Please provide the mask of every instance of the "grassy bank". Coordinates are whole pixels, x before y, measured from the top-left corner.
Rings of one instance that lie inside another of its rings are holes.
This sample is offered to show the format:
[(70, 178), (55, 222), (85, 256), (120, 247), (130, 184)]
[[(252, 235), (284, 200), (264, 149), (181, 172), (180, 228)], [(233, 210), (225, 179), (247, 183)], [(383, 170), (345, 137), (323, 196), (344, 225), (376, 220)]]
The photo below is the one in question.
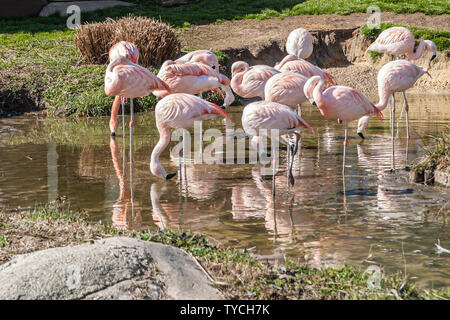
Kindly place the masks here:
[(433, 184), (435, 175), (434, 172), (437, 170), (444, 172), (450, 173), (450, 126), (447, 126), (447, 130), (443, 131), (438, 135), (432, 137), (432, 142), (424, 150), (425, 155), (414, 163), (412, 167), (413, 174), (413, 181), (416, 182), (428, 184)]
[[(103, 89), (105, 65), (88, 65), (83, 63), (80, 54), (75, 45), (75, 32), (66, 28), (66, 18), (55, 16), (45, 17), (14, 19), (0, 19), (0, 117), (38, 109), (44, 109), (55, 115), (96, 116), (109, 114), (113, 99), (105, 95)], [(205, 0), (195, 3), (168, 8), (160, 6), (153, 2), (133, 0), (136, 5), (132, 7), (119, 7), (82, 14), (82, 22), (103, 21), (107, 17), (118, 18), (130, 13), (160, 19), (177, 28), (184, 28), (190, 25), (237, 19), (261, 19), (306, 14), (315, 14), (365, 12), (368, 5), (379, 5), (382, 10), (398, 12), (423, 12), (430, 14), (450, 13), (445, 0), (411, 1), (354, 1), (284, 0), (278, 1), (262, 0), (249, 2), (244, 0), (216, 1)], [(450, 48), (448, 30), (434, 32), (423, 28), (417, 31), (425, 38), (435, 40), (442, 51)], [(152, 109), (157, 101), (152, 95), (140, 100), (135, 108), (137, 112)], [(225, 65), (229, 58), (219, 51), (220, 62)]]
[(188, 252), (197, 259), (213, 279), (224, 296), (229, 299), (446, 299), (450, 298), (450, 291), (417, 290), (412, 283), (399, 274), (383, 274), (379, 286), (376, 290), (368, 284), (369, 275), (356, 268), (348, 266), (335, 268), (325, 267), (318, 269), (288, 259), (276, 264), (259, 261), (246, 250), (239, 250), (223, 247), (204, 236), (181, 231), (162, 230), (122, 231), (111, 227), (87, 222), (85, 213), (71, 209), (63, 198), (48, 204), (38, 206), (30, 210), (0, 211), (0, 264), (10, 260), (14, 254), (20, 254), (53, 247), (80, 244), (111, 236), (127, 236), (162, 243), (180, 248)]
[[(166, 8), (159, 5), (152, 1), (144, 0), (128, 0), (136, 5), (131, 7), (118, 7), (82, 14), (83, 21), (102, 21), (107, 17), (118, 18), (130, 13), (159, 19), (170, 24), (175, 27), (189, 26), (191, 24), (201, 24), (228, 20), (251, 19), (265, 19), (273, 17), (282, 17), (306, 14), (349, 14), (355, 12), (367, 12), (368, 6), (377, 6), (383, 11), (388, 11), (396, 13), (410, 13), (421, 12), (432, 15), (450, 13), (447, 0), (309, 0), (259, 0), (255, 1), (237, 0), (201, 0), (195, 3)], [(0, 31), (5, 32), (16, 32), (25, 31), (32, 32), (45, 31), (50, 29), (61, 30), (65, 28), (65, 18), (61, 18), (55, 15), (51, 17), (31, 18), (0, 20)]]

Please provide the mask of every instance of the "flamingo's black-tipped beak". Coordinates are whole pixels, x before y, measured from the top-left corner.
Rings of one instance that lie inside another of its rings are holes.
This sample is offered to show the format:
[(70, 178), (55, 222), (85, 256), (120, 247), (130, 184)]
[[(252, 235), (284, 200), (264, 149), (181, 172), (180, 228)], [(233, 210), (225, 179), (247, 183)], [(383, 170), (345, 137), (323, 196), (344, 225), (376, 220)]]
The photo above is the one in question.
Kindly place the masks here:
[(112, 132), (111, 135), (113, 138), (115, 136), (115, 132)]
[(211, 68), (215, 70), (215, 65), (213, 64), (212, 66), (211, 64)]
[(362, 132), (358, 132), (357, 134), (363, 139), (365, 139), (365, 138)]
[(172, 174), (167, 174), (165, 177), (166, 180), (168, 180), (177, 175), (175, 174), (177, 173), (170, 173)]
[(431, 56), (430, 62), (434, 60), (436, 58), (437, 54), (435, 53), (433, 53), (432, 58)]
[(223, 105), (220, 107), (224, 110), (225, 110), (227, 106)]
[(312, 103), (313, 106), (317, 106), (316, 102), (314, 100)]

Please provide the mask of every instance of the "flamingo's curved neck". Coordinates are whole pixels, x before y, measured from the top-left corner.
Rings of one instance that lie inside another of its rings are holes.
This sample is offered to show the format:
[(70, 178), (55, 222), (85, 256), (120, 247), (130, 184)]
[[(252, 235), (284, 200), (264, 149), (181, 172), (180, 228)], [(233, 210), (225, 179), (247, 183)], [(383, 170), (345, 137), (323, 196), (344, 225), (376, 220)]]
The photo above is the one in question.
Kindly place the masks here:
[(410, 60), (415, 60), (421, 57), (422, 54), (425, 46), (425, 42), (422, 40), (419, 44), (416, 50), (414, 51), (409, 52), (405, 53), (405, 56)]
[(166, 175), (166, 173), (164, 169), (159, 161), (159, 158), (161, 154), (170, 142), (170, 131), (171, 131), (169, 127), (159, 127), (158, 125), (158, 130), (160, 134), (160, 138), (158, 142), (154, 148), (151, 155), (151, 160), (150, 165), (151, 171), (155, 174), (155, 170), (159, 170), (163, 177), (164, 179)]
[(384, 110), (387, 106), (389, 102), (390, 92), (381, 87), (379, 87), (378, 90), (379, 100), (377, 104), (375, 105), (380, 111)]
[(323, 103), (323, 96), (324, 86), (324, 82), (323, 78), (320, 78), (320, 79), (314, 88), (313, 93), (313, 97), (316, 104), (319, 109), (324, 109), (325, 105)]
[(236, 91), (237, 94), (243, 97), (245, 97), (247, 93), (246, 90), (245, 86), (242, 85), (243, 78), (248, 69), (238, 73), (233, 76), (231, 81), (231, 85), (234, 91)]
[(297, 59), (299, 59), (293, 55), (288, 55), (284, 57), (281, 62), (274, 67), (275, 69), (280, 70), (284, 65), (285, 64), (288, 62), (293, 61)]

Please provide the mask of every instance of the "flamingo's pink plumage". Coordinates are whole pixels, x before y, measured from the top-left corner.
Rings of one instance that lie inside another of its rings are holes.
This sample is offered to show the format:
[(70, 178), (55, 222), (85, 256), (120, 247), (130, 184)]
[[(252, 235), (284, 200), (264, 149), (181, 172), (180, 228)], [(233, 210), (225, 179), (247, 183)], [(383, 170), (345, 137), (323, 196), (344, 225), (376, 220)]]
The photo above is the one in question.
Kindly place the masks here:
[(300, 74), (291, 72), (284, 72), (275, 75), (268, 80), (265, 87), (265, 100), (275, 102), (293, 107), (300, 105), (307, 100), (303, 89), (305, 84), (308, 79), (304, 76)]
[(212, 52), (208, 50), (197, 50), (188, 53), (174, 61), (177, 63), (195, 62), (199, 62), (207, 65), (214, 69), (214, 70), (219, 71), (219, 62), (217, 56)]
[(160, 138), (153, 150), (151, 156), (150, 168), (152, 173), (157, 176), (168, 179), (174, 176), (174, 174), (167, 174), (159, 160), (160, 155), (170, 142), (170, 132), (172, 128), (181, 128), (186, 129), (192, 127), (195, 121), (200, 121), (213, 118), (217, 116), (222, 116), (228, 119), (230, 118), (222, 108), (212, 103), (206, 101), (196, 96), (183, 93), (176, 93), (167, 96), (159, 101), (155, 108), (156, 125), (160, 134)]
[(240, 96), (244, 98), (260, 97), (264, 100), (264, 89), (267, 81), (274, 75), (279, 73), (279, 71), (269, 66), (261, 65), (257, 65), (250, 67), (247, 63), (242, 61), (239, 61), (232, 64), (232, 73), (231, 88)]
[(308, 78), (315, 76), (319, 76), (328, 81), (332, 84), (335, 84), (334, 78), (328, 73), (322, 70), (318, 67), (305, 60), (300, 59), (293, 55), (286, 55), (280, 63), (275, 66), (276, 69), (282, 72), (293, 72), (298, 73)]

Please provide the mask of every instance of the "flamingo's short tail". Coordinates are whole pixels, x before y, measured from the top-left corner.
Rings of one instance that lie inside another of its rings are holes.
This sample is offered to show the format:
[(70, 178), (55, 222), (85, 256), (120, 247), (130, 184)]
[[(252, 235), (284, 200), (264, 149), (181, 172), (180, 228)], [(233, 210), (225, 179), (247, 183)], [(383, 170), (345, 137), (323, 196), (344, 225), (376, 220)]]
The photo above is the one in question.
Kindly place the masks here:
[(213, 103), (208, 102), (208, 105), (212, 107), (212, 108), (207, 110), (210, 111), (207, 113), (210, 113), (222, 116), (229, 120), (231, 120), (230, 119), (227, 113), (219, 106)]
[(299, 116), (297, 117), (300, 123), (305, 127), (312, 133), (314, 133), (314, 131), (310, 125), (302, 118)]

